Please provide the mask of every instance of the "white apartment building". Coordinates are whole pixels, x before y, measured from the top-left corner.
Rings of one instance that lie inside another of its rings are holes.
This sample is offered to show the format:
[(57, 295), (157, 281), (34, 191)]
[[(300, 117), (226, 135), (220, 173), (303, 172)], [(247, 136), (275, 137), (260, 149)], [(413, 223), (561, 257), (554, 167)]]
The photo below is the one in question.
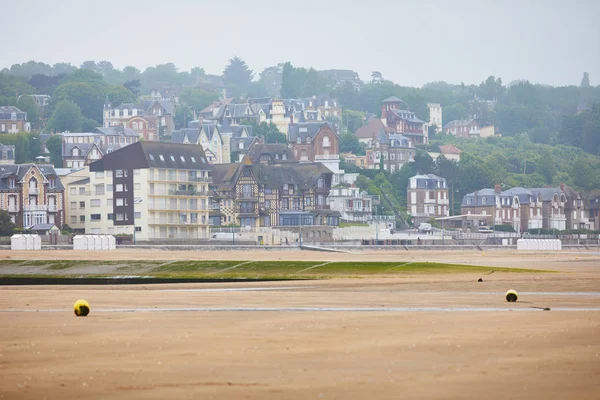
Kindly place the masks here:
[(89, 222), (86, 222), (86, 233), (95, 233), (117, 234), (121, 233), (134, 234), (134, 240), (139, 241), (183, 239), (204, 239), (209, 237), (209, 206), (208, 185), (211, 181), (210, 168), (201, 146), (152, 142), (138, 142), (106, 155), (101, 159), (90, 164), (90, 189)]

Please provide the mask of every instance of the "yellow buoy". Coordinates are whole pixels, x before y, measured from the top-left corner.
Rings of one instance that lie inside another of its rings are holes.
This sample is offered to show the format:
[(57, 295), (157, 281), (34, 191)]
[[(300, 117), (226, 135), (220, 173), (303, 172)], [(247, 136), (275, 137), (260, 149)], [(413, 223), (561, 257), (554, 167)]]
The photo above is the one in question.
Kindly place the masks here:
[(516, 302), (518, 298), (518, 294), (516, 291), (511, 289), (506, 292), (506, 300), (509, 302)]
[(90, 311), (90, 307), (87, 301), (82, 299), (75, 301), (74, 308), (74, 312), (76, 316), (86, 316), (88, 315)]

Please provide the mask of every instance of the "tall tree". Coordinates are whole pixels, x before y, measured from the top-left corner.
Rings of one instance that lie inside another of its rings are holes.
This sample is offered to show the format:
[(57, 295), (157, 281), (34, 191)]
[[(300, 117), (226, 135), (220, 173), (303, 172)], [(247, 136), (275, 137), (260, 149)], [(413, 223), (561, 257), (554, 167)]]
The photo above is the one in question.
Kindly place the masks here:
[(236, 91), (238, 90), (242, 93), (235, 93), (238, 95), (247, 93), (254, 76), (254, 73), (240, 57), (234, 56), (226, 67), (223, 73), (223, 78), (226, 84)]
[(184, 88), (179, 97), (179, 101), (189, 106), (193, 107), (196, 111), (200, 111), (207, 107), (214, 101), (218, 99), (218, 95), (215, 93), (211, 93), (203, 90), (199, 88)]
[(48, 150), (50, 154), (50, 158), (51, 162), (54, 166), (61, 169), (63, 160), (62, 159), (62, 136), (58, 135), (53, 135), (47, 139), (45, 145)]
[(121, 104), (128, 103), (132, 103), (136, 101), (136, 96), (128, 89), (123, 86), (119, 85), (113, 85), (108, 87), (106, 94), (109, 100), (113, 106), (117, 106)]
[(22, 111), (26, 112), (28, 121), (32, 124), (33, 129), (39, 128), (40, 118), (40, 111), (33, 97), (27, 95), (25, 96), (20, 96), (16, 104), (17, 107)]
[(580, 86), (580, 87), (585, 88), (591, 87), (590, 86), (589, 73), (584, 71), (582, 80)]
[(356, 155), (365, 155), (365, 147), (353, 133), (347, 132), (340, 135), (339, 149), (340, 153), (347, 152), (352, 153)]
[(14, 232), (15, 226), (10, 216), (6, 210), (0, 210), (0, 236), (12, 236)]
[(63, 100), (57, 104), (48, 123), (48, 127), (56, 132), (62, 132), (66, 131), (75, 132), (81, 131), (82, 127), (82, 118), (81, 111), (78, 105), (71, 101)]

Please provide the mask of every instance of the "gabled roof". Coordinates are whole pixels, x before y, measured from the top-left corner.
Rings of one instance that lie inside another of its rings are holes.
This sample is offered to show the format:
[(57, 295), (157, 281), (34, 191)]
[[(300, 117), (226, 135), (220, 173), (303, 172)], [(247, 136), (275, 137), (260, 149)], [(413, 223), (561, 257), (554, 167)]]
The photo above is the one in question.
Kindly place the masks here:
[(142, 107), (147, 111), (157, 103), (163, 108), (166, 114), (173, 114), (175, 106), (174, 102), (167, 100), (144, 100), (142, 103)]
[(326, 167), (320, 163), (292, 163), (280, 165), (254, 165), (250, 166), (239, 163), (235, 164), (218, 164), (213, 166), (212, 174), (213, 182), (221, 191), (231, 191), (236, 183), (241, 173), (244, 168), (252, 168), (253, 173), (259, 183), (265, 185), (267, 188), (278, 189), (282, 188), (284, 184), (298, 184), (300, 189), (307, 189), (315, 185), (317, 180), (324, 174), (334, 174)]
[(424, 123), (424, 121), (420, 120), (416, 115), (415, 113), (409, 110), (405, 110), (394, 109), (390, 110), (397, 118), (410, 122), (419, 123)]
[(106, 136), (116, 136), (123, 135), (127, 137), (139, 137), (139, 134), (135, 131), (129, 128), (126, 128), (121, 125), (110, 127), (98, 127), (93, 130), (91, 134), (102, 134)]
[[(32, 168), (38, 168), (46, 182), (48, 176), (52, 176), (58, 178), (58, 175), (52, 165), (48, 164), (37, 164), (29, 163), (27, 164), (14, 164), (0, 165), (0, 190), (4, 189), (8, 189), (8, 177), (13, 176), (19, 181), (23, 179), (27, 173)], [(63, 191), (64, 187), (59, 179), (55, 179), (55, 188), (52, 189), (48, 188), (49, 192)]]
[(288, 127), (288, 137), (290, 143), (295, 143), (298, 137), (300, 137), (304, 140), (308, 137), (314, 138), (321, 130), (323, 128), (329, 128), (336, 136), (337, 134), (335, 130), (328, 122), (324, 121), (319, 121), (315, 122), (309, 122), (289, 124)]
[(382, 101), (382, 103), (394, 103), (403, 102), (404, 104), (404, 101), (395, 96), (391, 96)]
[(439, 145), (440, 152), (443, 154), (461, 154), (463, 151), (457, 148), (456, 146), (452, 145), (441, 145), (440, 147)]
[(365, 125), (361, 127), (356, 130), (355, 135), (360, 139), (370, 139), (374, 138), (378, 134), (381, 129), (385, 129), (385, 126), (381, 120), (377, 118), (374, 118)]
[(450, 129), (456, 127), (461, 127), (468, 126), (476, 120), (472, 119), (467, 119), (465, 120), (454, 120), (447, 123), (443, 128), (444, 129)]
[[(269, 157), (274, 162), (280, 163), (297, 162), (294, 156), (293, 150), (289, 148), (287, 144), (274, 144), (254, 143), (247, 152), (247, 154), (253, 164), (257, 164), (261, 162), (261, 157)], [(283, 160), (283, 155), (285, 154), (287, 160)]]

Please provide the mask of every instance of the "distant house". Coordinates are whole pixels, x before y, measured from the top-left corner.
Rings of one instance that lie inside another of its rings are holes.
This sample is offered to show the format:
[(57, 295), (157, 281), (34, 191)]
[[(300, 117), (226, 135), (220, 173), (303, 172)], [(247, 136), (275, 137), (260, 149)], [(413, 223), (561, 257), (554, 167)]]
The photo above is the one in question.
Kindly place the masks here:
[(333, 172), (320, 163), (293, 163), (278, 165), (253, 165), (246, 156), (242, 163), (214, 165), (212, 171), (212, 182), (213, 204), (221, 210), (211, 218), (211, 222), (216, 225), (236, 224), (246, 227), (304, 227), (308, 231), (315, 231), (316, 226), (338, 226), (340, 213), (331, 210), (325, 202), (331, 186)]
[(467, 119), (465, 120), (454, 120), (447, 123), (444, 127), (444, 133), (453, 135), (459, 137), (480, 137), (480, 127), (478, 123), (475, 119)]
[[(221, 164), (239, 161), (239, 156), (244, 155), (256, 139), (253, 134), (252, 127), (247, 125), (230, 125), (227, 118), (223, 124), (219, 124), (215, 122), (191, 121), (188, 123), (188, 127), (181, 130), (174, 131), (171, 137), (171, 143), (190, 144), (201, 145), (210, 164)], [(234, 159), (230, 158), (233, 154)]]
[(431, 152), (427, 153), (435, 160), (442, 154), (446, 159), (456, 161), (456, 162), (460, 161), (460, 154), (463, 152), (454, 145), (439, 145), (440, 152)]
[(131, 129), (120, 126), (113, 126), (111, 127), (100, 127), (91, 132), (72, 133), (70, 132), (61, 133), (62, 141), (62, 149), (63, 167), (68, 168), (81, 168), (111, 152), (138, 141), (139, 137), (137, 133)]
[(410, 178), (407, 190), (407, 209), (413, 218), (413, 225), (418, 226), (421, 222), (425, 222), (432, 218), (443, 217), (449, 215), (449, 204), (448, 189), (446, 179), (432, 174), (422, 175), (416, 175)]
[(415, 152), (416, 151), (410, 139), (400, 134), (392, 133), (388, 133), (381, 129), (376, 138), (370, 140), (367, 146), (366, 153), (367, 167), (370, 169), (380, 169), (382, 164), (385, 171), (392, 172), (397, 171), (405, 164), (414, 160)]
[(52, 165), (24, 164), (0, 165), (1, 176), (0, 181), (0, 208), (6, 210), (17, 227), (26, 228), (41, 224), (55, 224), (61, 227), (64, 222), (63, 200), (64, 188), (57, 174)]
[(104, 106), (103, 115), (103, 127), (107, 128), (119, 126), (124, 126), (138, 133), (138, 136), (148, 141), (158, 141), (161, 134), (170, 136), (174, 128), (174, 121), (175, 103), (170, 100), (158, 100), (144, 100), (140, 104), (126, 103), (114, 107), (109, 103)]
[(415, 144), (426, 144), (428, 141), (428, 134), (425, 123), (417, 117), (415, 113), (403, 107), (408, 106), (404, 101), (396, 97), (390, 97), (382, 102), (382, 117), (385, 121), (388, 131), (404, 135), (410, 139)]
[(290, 124), (288, 131), (288, 136), (289, 144), (294, 154), (295, 158), (302, 162), (320, 162), (326, 164), (329, 162), (334, 162), (339, 164), (339, 138), (336, 132), (328, 122), (306, 122), (304, 123), (298, 123)]
[(27, 119), (27, 113), (22, 111), (16, 107), (12, 106), (0, 106), (0, 133), (11, 133), (13, 134), (21, 132), (31, 132), (31, 125)]

